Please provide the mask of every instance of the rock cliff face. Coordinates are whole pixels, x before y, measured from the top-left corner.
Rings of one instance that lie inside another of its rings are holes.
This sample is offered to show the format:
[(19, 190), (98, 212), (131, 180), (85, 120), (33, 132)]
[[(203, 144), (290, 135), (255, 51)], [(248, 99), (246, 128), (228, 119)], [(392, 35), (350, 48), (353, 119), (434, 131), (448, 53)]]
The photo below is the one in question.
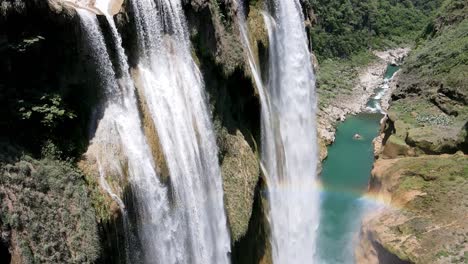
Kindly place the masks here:
[[(375, 142), (375, 153), (377, 158), (369, 185), (370, 193), (385, 202), (388, 206), (369, 216), (363, 221), (359, 244), (356, 250), (356, 262), (363, 263), (463, 263), (468, 262), (467, 212), (468, 199), (467, 190), (468, 183), (467, 114), (468, 106), (463, 98), (466, 91), (466, 74), (460, 74), (459, 70), (467, 68), (467, 62), (461, 56), (466, 53), (466, 45), (452, 45), (448, 43), (466, 43), (466, 19), (456, 15), (467, 8), (466, 2), (448, 1), (434, 23), (438, 25), (427, 40), (411, 53), (396, 80), (386, 123), (381, 136)], [(447, 12), (458, 18), (443, 26), (439, 22), (446, 21)], [(432, 56), (435, 52), (440, 55)]]
[[(251, 79), (239, 31), (237, 17), (238, 7), (235, 1), (189, 1), (185, 7), (195, 55), (204, 78), (211, 108), (213, 113), (223, 179), (226, 210), (233, 244), (245, 237), (251, 218), (255, 191), (260, 179), (259, 159), (260, 137), (260, 109), (259, 100)], [(259, 10), (245, 2), (250, 7), (248, 16)]]
[(463, 263), (466, 259), (468, 225), (466, 221), (466, 215), (468, 176), (468, 157), (462, 153), (451, 155), (411, 157), (393, 159), (382, 159), (377, 161), (372, 174), (371, 191), (392, 206), (364, 220), (361, 232), (361, 239), (357, 254), (357, 263)]
[[(124, 258), (118, 254), (123, 251), (118, 241), (123, 241), (122, 225), (119, 207), (99, 185), (97, 166), (91, 155), (82, 156), (88, 148), (88, 155), (93, 151), (88, 145), (88, 131), (93, 129), (93, 123), (91, 119), (101, 97), (97, 79), (92, 72), (95, 65), (88, 65), (86, 46), (75, 10), (79, 5), (101, 15), (94, 1), (63, 1), (57, 0), (41, 1), (7, 0), (0, 4), (0, 76), (0, 96), (2, 119), (1, 139), (21, 145), (25, 151), (40, 159), (50, 148), (54, 159), (68, 158), (66, 165), (77, 172), (73, 179), (66, 178), (63, 183), (78, 181), (83, 201), (78, 204), (62, 201), (54, 206), (56, 210), (71, 215), (70, 223), (55, 231), (66, 234), (79, 227), (90, 226), (69, 239), (70, 245), (57, 246), (24, 244), (27, 240), (48, 243), (38, 232), (47, 228), (53, 228), (54, 222), (45, 223), (41, 220), (33, 221), (44, 228), (24, 230), (22, 217), (19, 224), (10, 219), (22, 205), (13, 198), (26, 188), (2, 181), (0, 193), (11, 198), (2, 200), (2, 206), (7, 206), (9, 210), (2, 210), (2, 242), (0, 248), (1, 257), (8, 255), (15, 263), (26, 263), (25, 258), (31, 257), (39, 261), (54, 260), (70, 263), (91, 263), (97, 260), (107, 263), (121, 263)], [(254, 86), (244, 60), (245, 56), (238, 28), (237, 16), (238, 8), (235, 1), (207, 1), (194, 0), (183, 2), (193, 45), (193, 54), (204, 77), (217, 135), (225, 196), (225, 202), (234, 251), (253, 241), (261, 241), (251, 246), (251, 256), (259, 255), (257, 247), (266, 248), (266, 235), (264, 224), (259, 163), (260, 121), (260, 107)], [(136, 65), (134, 28), (131, 11), (125, 1), (113, 1), (107, 10), (117, 22), (131, 66)], [(260, 10), (263, 6), (261, 1), (246, 1), (249, 25), (254, 33), (253, 41), (259, 61), (265, 60), (266, 32), (262, 25)], [(169, 177), (164, 163), (155, 129), (146, 122), (142, 125), (149, 140), (162, 178)], [(15, 164), (21, 161), (17, 158), (2, 164), (2, 173), (10, 174), (19, 170), (15, 166), (30, 167), (32, 171), (39, 169), (42, 161), (26, 162)], [(122, 197), (131, 195), (124, 180), (117, 179), (109, 183)], [(47, 197), (62, 195), (58, 190), (36, 190), (39, 201), (50, 202)], [(52, 161), (52, 167), (59, 169), (63, 165), (58, 161)], [(45, 174), (51, 178), (62, 177), (62, 173)], [(37, 177), (24, 172), (20, 171), (24, 177)], [(71, 191), (71, 199), (79, 194)], [(144, 117), (144, 102), (140, 101)], [(133, 70), (135, 81), (139, 74)], [(63, 171), (63, 177), (68, 177), (67, 171)]]

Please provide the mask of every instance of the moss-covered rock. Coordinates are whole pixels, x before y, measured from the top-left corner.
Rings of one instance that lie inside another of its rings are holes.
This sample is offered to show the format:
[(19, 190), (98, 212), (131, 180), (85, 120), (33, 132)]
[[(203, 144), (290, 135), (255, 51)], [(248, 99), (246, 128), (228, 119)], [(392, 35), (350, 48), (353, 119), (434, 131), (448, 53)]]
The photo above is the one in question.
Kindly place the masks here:
[(221, 167), (223, 179), (223, 185), (225, 200), (225, 204), (232, 240), (236, 241), (246, 234), (252, 212), (255, 187), (257, 183), (260, 172), (258, 159), (243, 136), (240, 131), (236, 131), (234, 135), (226, 134), (221, 146), (219, 146), (223, 154), (223, 159), (221, 162)]
[(408, 132), (407, 143), (418, 148), (429, 154), (454, 153), (458, 150), (458, 146), (464, 141), (466, 137), (466, 133), (463, 128), (449, 127), (436, 127), (431, 126), (427, 127), (412, 128)]
[[(387, 133), (395, 134), (393, 139), (398, 138), (405, 142), (399, 142), (415, 148), (417, 153), (435, 154), (454, 153), (458, 150), (464, 150), (467, 139), (467, 130), (466, 125), (468, 105), (459, 105), (460, 113), (456, 116), (448, 115), (441, 109), (427, 98), (422, 95), (421, 96), (402, 99), (392, 102), (389, 112), (389, 122), (392, 130)], [(392, 147), (396, 142), (392, 140)]]
[(409, 154), (410, 148), (405, 142), (404, 140), (395, 135), (391, 135), (386, 142), (382, 153), (385, 157), (390, 158), (395, 158), (399, 156), (404, 156)]

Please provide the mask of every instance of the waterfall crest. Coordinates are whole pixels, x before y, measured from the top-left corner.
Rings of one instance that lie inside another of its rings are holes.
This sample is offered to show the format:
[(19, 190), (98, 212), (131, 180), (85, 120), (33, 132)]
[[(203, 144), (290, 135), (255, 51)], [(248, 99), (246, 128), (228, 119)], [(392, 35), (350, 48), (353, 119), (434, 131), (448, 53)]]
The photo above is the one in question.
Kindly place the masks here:
[(273, 260), (274, 264), (291, 263), (314, 263), (315, 239), (319, 218), (319, 196), (315, 185), (317, 161), (317, 146), (315, 114), (316, 110), (315, 79), (309, 51), (307, 45), (307, 40), (301, 6), (298, 0), (274, 0), (272, 9), (273, 17), (264, 12), (264, 19), (267, 26), (269, 38), (269, 73), (267, 85), (263, 85), (258, 68), (255, 64), (250, 46), (242, 5), (240, 12), (240, 31), (247, 50), (249, 63), (260, 97), (262, 108), (262, 166), (267, 182), (270, 212), (268, 218), (271, 228), (271, 241)]

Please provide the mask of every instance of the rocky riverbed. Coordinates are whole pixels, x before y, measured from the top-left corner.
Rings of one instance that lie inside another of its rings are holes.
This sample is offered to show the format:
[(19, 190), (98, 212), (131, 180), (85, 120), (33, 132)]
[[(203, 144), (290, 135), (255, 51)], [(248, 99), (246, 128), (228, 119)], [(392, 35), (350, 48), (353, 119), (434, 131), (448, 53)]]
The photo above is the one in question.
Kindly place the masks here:
[[(341, 94), (337, 95), (333, 102), (318, 113), (318, 130), (320, 138), (328, 144), (334, 141), (336, 129), (336, 122), (344, 120), (347, 115), (361, 112), (365, 107), (367, 102), (374, 92), (375, 88), (382, 84), (382, 77), (384, 74), (388, 64), (399, 64), (408, 54), (410, 50), (409, 48), (399, 48), (390, 50), (374, 52), (377, 58), (375, 62), (364, 68), (358, 78), (358, 82), (348, 94)], [(388, 107), (388, 100), (391, 93), (391, 88), (382, 101), (384, 105)]]

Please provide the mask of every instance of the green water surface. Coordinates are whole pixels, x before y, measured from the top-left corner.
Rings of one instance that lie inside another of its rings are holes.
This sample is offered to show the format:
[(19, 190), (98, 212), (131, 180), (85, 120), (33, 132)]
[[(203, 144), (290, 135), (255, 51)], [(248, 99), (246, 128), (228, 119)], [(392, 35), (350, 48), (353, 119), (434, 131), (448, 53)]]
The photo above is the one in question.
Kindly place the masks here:
[[(359, 231), (361, 218), (365, 210), (369, 210), (371, 204), (360, 196), (367, 190), (367, 186), (374, 160), (372, 140), (379, 134), (380, 122), (383, 115), (379, 113), (362, 113), (349, 117), (338, 125), (335, 142), (328, 149), (328, 158), (324, 161), (321, 176), (323, 188), (321, 195), (320, 223), (318, 228), (317, 249), (317, 264), (350, 264), (355, 263), (354, 258), (355, 241)], [(383, 78), (390, 79), (400, 67), (389, 65)], [(375, 94), (381, 92), (382, 86), (375, 89)], [(380, 104), (380, 100), (371, 98), (369, 102), (375, 101)], [(353, 138), (355, 134), (360, 134), (360, 139)]]
[[(337, 127), (336, 140), (328, 149), (328, 157), (324, 162), (321, 177), (324, 190), (321, 196), (321, 210), (320, 223), (318, 231), (317, 252), (319, 263), (338, 263), (343, 264), (354, 263), (353, 242), (358, 230), (363, 208), (360, 197), (366, 190), (374, 159), (372, 141), (378, 134), (379, 124), (382, 114), (372, 114), (362, 113), (348, 118)], [(359, 134), (362, 139), (355, 139), (354, 134)]]

